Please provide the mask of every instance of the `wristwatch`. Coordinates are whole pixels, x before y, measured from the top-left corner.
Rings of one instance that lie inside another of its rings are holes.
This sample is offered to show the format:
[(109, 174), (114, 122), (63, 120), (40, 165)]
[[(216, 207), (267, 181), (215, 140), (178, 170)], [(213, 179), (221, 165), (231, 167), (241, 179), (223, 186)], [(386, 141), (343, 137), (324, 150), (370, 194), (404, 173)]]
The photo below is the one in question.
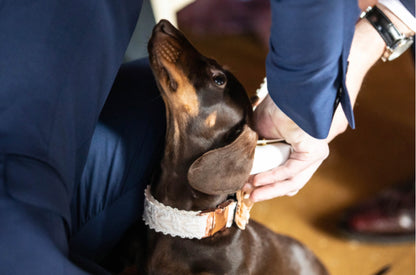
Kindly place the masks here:
[(413, 37), (407, 37), (399, 31), (389, 19), (377, 6), (369, 7), (369, 8), (361, 14), (360, 18), (366, 18), (369, 22), (378, 32), (385, 42), (386, 44), (386, 48), (381, 59), (384, 61), (389, 61), (393, 60), (397, 58), (411, 46), (413, 42)]

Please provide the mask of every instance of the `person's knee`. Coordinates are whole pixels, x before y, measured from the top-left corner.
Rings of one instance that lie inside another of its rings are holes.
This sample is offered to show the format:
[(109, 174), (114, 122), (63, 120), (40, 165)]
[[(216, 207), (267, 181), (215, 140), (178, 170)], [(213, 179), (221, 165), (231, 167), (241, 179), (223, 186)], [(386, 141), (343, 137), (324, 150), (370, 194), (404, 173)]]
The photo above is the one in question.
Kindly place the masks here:
[(68, 244), (66, 226), (61, 216), (48, 210), (16, 200), (4, 193), (0, 198), (0, 221), (1, 225), (0, 230), (0, 274), (61, 274), (65, 273), (74, 274), (86, 274), (68, 259)]

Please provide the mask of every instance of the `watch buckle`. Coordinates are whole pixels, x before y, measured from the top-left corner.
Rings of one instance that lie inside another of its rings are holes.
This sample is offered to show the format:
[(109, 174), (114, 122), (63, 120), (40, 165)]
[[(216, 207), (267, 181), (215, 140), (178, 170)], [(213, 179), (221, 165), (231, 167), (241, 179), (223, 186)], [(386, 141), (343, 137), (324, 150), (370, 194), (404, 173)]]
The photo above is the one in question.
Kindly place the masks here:
[(381, 55), (381, 59), (384, 63), (385, 62), (389, 61), (389, 57), (392, 55), (393, 51), (393, 49), (387, 46), (386, 45), (385, 52), (384, 50), (382, 57)]

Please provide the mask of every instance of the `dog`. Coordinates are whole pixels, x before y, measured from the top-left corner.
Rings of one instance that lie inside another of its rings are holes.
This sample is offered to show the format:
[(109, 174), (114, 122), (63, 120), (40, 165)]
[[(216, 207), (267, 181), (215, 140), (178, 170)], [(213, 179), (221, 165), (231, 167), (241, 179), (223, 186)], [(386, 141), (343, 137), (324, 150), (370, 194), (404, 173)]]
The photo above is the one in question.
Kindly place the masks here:
[[(244, 211), (243, 203), (228, 199), (242, 188), (248, 177), (251, 169), (258, 136), (252, 129), (252, 105), (243, 87), (235, 77), (215, 61), (200, 54), (182, 34), (166, 20), (162, 20), (154, 28), (148, 47), (150, 63), (159, 89), (165, 103), (167, 123), (165, 148), (159, 175), (147, 190), (144, 220), (147, 226), (147, 238), (144, 243), (139, 244), (131, 239), (131, 234), (128, 240), (130, 259), (136, 263), (124, 269), (123, 274), (279, 274), (328, 274), (325, 268), (313, 253), (301, 243), (289, 237), (277, 234), (253, 220), (245, 226), (246, 220), (239, 228), (234, 221), (234, 212)], [(131, 233), (136, 240), (141, 238), (136, 227)]]

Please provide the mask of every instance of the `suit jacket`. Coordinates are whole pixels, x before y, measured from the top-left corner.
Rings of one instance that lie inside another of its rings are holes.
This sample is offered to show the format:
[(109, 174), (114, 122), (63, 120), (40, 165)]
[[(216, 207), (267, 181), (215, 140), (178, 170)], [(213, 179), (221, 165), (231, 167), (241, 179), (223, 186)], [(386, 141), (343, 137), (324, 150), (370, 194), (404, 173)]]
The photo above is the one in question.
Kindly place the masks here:
[[(329, 1), (304, 0), (300, 1), (282, 0), (271, 0), (272, 22), (270, 48), (266, 63), (267, 81), (270, 95), (281, 110), (285, 113), (306, 132), (317, 138), (325, 138), (328, 134), (335, 109), (340, 103), (351, 127), (355, 128), (353, 111), (345, 83), (345, 79), (348, 63), (347, 61), (354, 31), (354, 27), (360, 13), (357, 2), (353, 0)], [(415, 4), (413, 0), (402, 0), (403, 4), (414, 14)]]

